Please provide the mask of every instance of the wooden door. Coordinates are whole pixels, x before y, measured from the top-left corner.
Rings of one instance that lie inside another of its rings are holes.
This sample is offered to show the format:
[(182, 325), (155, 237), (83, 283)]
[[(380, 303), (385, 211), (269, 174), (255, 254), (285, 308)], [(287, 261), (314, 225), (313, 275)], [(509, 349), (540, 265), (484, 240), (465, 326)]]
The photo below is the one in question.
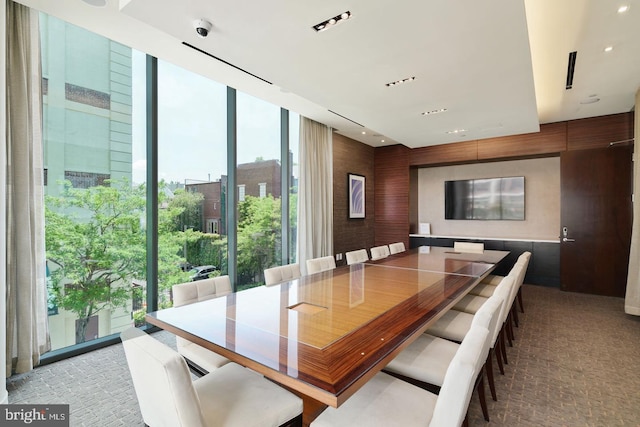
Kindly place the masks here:
[(614, 146), (609, 148), (572, 151), (561, 153), (561, 228), (560, 232), (561, 246), (561, 286), (563, 290), (603, 295), (623, 297), (625, 293), (631, 232), (632, 214), (632, 146)]

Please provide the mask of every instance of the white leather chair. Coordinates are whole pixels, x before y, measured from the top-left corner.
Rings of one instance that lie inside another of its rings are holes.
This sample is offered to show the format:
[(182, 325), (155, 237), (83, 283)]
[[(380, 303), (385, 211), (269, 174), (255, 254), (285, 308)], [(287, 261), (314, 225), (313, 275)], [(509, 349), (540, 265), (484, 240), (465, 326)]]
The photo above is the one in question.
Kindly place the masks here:
[(336, 267), (335, 261), (332, 255), (308, 260), (306, 260), (307, 274), (313, 274), (319, 272), (335, 269)]
[(235, 363), (229, 363), (215, 371), (193, 381), (185, 361), (179, 353), (136, 328), (129, 328), (121, 333), (124, 350), (138, 400), (144, 423), (151, 427), (164, 426), (177, 427), (246, 426), (253, 425), (276, 426), (287, 424), (291, 421), (301, 424), (303, 404), (301, 399), (258, 374)]
[(389, 256), (390, 255), (390, 251), (388, 246), (387, 245), (383, 245), (381, 246), (373, 247), (370, 249), (371, 253), (371, 260), (376, 260), (385, 258)]
[(345, 253), (346, 261), (347, 265), (352, 265), (352, 264), (365, 262), (369, 260), (369, 256), (365, 248), (360, 250), (350, 251)]
[[(193, 282), (189, 282), (173, 285), (172, 290), (174, 308), (177, 307), (197, 302), (215, 298), (232, 293), (231, 283), (229, 277), (225, 275)], [(228, 359), (199, 345), (192, 342), (181, 337), (177, 336), (176, 341), (177, 350), (182, 356), (186, 358), (189, 365), (194, 371), (201, 375), (211, 372), (230, 362)]]
[(264, 270), (265, 285), (268, 286), (292, 280), (300, 277), (301, 273), (299, 264), (295, 263), (296, 264), (291, 264), (269, 268)]
[(389, 244), (389, 250), (391, 255), (403, 252), (406, 250), (403, 242), (399, 242), (395, 243)]
[[(461, 344), (456, 343), (437, 337), (425, 334), (419, 337), (384, 368), (385, 372), (431, 391), (438, 390), (443, 384), (447, 369), (458, 351), (467, 351), (465, 347), (478, 345), (482, 346), (485, 359), (489, 360), (488, 356), (490, 347), (491, 331), (497, 327), (503, 300), (497, 297), (489, 301), (466, 335)], [(483, 373), (481, 372), (477, 383), (480, 400), (484, 416), (487, 422), (489, 418), (484, 389), (479, 387), (483, 382), (482, 377)], [(479, 326), (490, 331), (483, 342), (479, 342), (472, 336), (472, 332), (480, 329), (474, 326)]]
[[(311, 423), (311, 427), (351, 427), (355, 425), (381, 427), (398, 425), (399, 426), (441, 427), (460, 426), (465, 419), (472, 392), (479, 372), (478, 366), (483, 357), (483, 345), (473, 346), (469, 345), (469, 351), (457, 352), (448, 368), (439, 394), (435, 394), (382, 372), (377, 374), (343, 404), (338, 408), (329, 407)], [(478, 331), (472, 334), (480, 343), (485, 341), (489, 331), (477, 325)]]
[(484, 243), (465, 242), (461, 242), (457, 241), (454, 244), (454, 251), (458, 252), (467, 253), (484, 253)]

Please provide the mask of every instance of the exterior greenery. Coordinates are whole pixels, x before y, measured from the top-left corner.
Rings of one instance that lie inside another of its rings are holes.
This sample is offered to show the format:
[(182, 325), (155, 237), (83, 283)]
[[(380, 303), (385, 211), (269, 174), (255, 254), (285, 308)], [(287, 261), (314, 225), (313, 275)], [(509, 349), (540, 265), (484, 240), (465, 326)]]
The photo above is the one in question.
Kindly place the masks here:
[[(105, 186), (97, 186), (86, 189), (74, 189), (67, 180), (61, 197), (47, 196), (45, 218), (47, 259), (52, 266), (51, 273), (54, 305), (74, 313), (78, 318), (76, 330), (76, 343), (84, 342), (90, 318), (105, 309), (127, 308), (133, 299), (143, 300), (140, 288), (132, 284), (146, 282), (145, 185), (132, 186), (126, 179), (108, 181)], [(178, 190), (172, 198), (164, 189), (164, 183), (160, 183), (158, 219), (158, 272), (159, 308), (171, 306), (170, 289), (172, 285), (190, 280), (185, 265), (215, 265), (221, 271), (226, 271), (227, 253), (227, 236), (203, 233), (189, 226), (201, 217), (202, 194)], [(244, 202), (239, 203), (238, 248), (238, 275), (245, 288), (264, 284), (263, 270), (280, 262), (280, 200), (270, 196), (262, 198), (247, 196)], [(145, 309), (134, 313), (137, 324), (143, 320)]]

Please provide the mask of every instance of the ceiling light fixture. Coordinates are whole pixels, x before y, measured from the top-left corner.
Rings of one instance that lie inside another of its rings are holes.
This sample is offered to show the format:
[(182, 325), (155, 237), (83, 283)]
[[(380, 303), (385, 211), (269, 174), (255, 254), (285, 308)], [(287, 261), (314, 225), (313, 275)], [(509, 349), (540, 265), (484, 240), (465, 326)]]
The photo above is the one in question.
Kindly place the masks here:
[(415, 80), (415, 76), (414, 76), (399, 80), (384, 84), (388, 87), (390, 87), (407, 82), (411, 82)]
[(425, 116), (430, 115), (446, 112), (448, 110), (445, 108), (442, 108), (433, 110), (429, 111), (423, 112), (421, 114)]
[(320, 32), (326, 30), (339, 23), (343, 21), (351, 18), (351, 11), (346, 11), (341, 14), (320, 23), (313, 26), (312, 27), (316, 32)]
[(456, 129), (454, 130), (445, 132), (448, 134), (456, 134), (464, 132), (466, 132), (466, 129)]
[(622, 5), (618, 8), (617, 12), (621, 14), (624, 13), (626, 13), (629, 9), (629, 5)]
[(604, 48), (604, 52), (608, 52), (607, 53), (612, 51), (614, 49), (613, 46), (608, 46)]

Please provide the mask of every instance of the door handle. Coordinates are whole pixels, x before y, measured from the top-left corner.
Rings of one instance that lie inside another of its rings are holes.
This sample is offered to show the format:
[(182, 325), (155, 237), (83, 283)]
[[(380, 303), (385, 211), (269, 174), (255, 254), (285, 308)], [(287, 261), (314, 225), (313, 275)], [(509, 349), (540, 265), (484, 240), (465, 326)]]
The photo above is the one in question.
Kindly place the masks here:
[(575, 242), (575, 239), (572, 239), (565, 237), (561, 240), (564, 242)]

